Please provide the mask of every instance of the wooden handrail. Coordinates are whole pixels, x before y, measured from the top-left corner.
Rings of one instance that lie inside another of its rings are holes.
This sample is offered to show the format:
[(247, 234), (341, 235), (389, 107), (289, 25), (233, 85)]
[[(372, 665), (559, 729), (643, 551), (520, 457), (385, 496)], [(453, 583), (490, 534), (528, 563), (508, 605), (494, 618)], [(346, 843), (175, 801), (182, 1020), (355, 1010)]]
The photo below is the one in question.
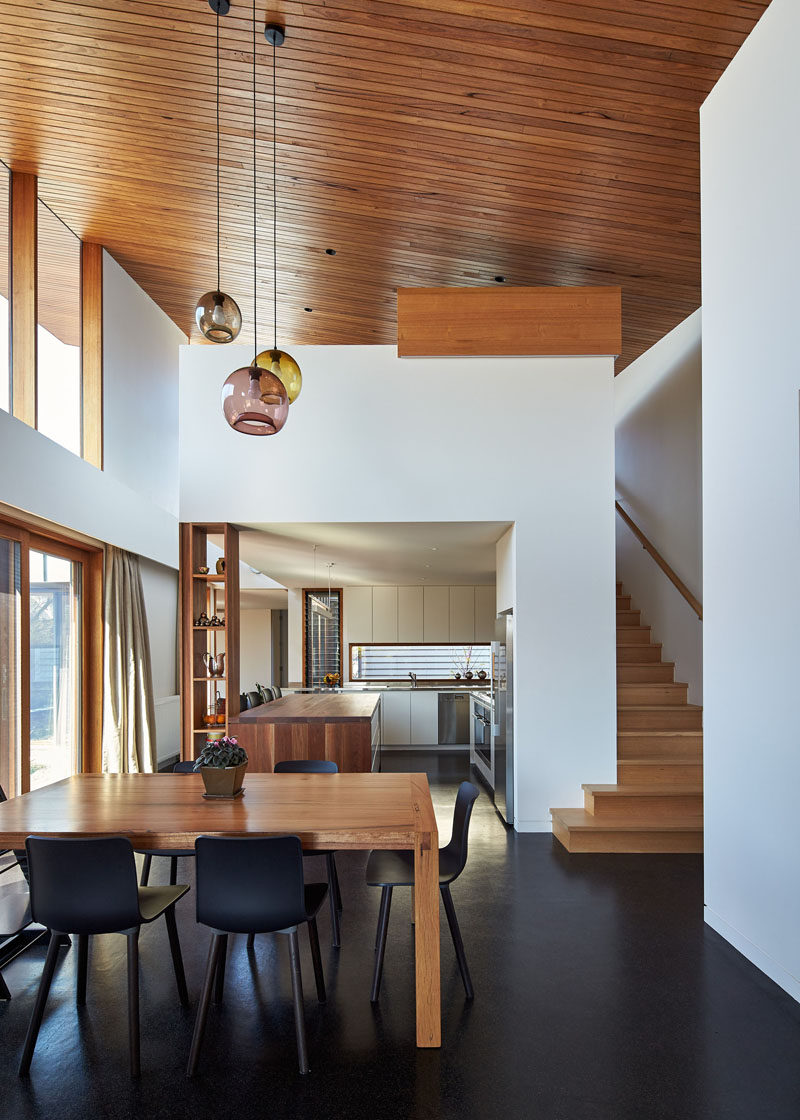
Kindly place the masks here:
[(619, 502), (615, 500), (615, 507), (617, 512), (639, 541), (695, 612), (699, 620), (703, 619), (702, 605), (664, 559), (655, 547), (622, 507)]

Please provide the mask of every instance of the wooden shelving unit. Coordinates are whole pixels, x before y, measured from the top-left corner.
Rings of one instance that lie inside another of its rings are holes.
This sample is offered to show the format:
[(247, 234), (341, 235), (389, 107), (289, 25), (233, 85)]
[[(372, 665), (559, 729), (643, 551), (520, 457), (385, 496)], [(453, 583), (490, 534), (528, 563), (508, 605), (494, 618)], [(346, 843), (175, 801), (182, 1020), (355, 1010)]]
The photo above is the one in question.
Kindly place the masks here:
[[(228, 523), (182, 523), (181, 528), (180, 552), (181, 610), (181, 683), (182, 759), (195, 758), (208, 732), (228, 731), (228, 721), (239, 714), (239, 550), (238, 529)], [(208, 555), (209, 537), (221, 538), (226, 571), (202, 573), (197, 570), (204, 566), (215, 567), (215, 560)], [(225, 654), (225, 673), (221, 676), (209, 676), (203, 657), (206, 652), (212, 655)], [(217, 695), (226, 699), (225, 723), (204, 724), (203, 717), (214, 710)], [(211, 627), (195, 625), (203, 611), (210, 618), (216, 615), (223, 620), (223, 625)]]

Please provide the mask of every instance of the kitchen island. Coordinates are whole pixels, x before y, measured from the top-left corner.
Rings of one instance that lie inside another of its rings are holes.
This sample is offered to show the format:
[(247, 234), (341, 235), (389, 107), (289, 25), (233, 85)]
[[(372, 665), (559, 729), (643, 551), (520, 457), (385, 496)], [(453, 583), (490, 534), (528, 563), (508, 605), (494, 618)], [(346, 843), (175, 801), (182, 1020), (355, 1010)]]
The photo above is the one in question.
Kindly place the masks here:
[(229, 720), (229, 735), (236, 737), (247, 752), (250, 772), (271, 772), (277, 762), (299, 759), (324, 759), (336, 762), (341, 772), (367, 772), (380, 769), (381, 723), (380, 713), (381, 699), (378, 694), (366, 692), (295, 693), (245, 711)]

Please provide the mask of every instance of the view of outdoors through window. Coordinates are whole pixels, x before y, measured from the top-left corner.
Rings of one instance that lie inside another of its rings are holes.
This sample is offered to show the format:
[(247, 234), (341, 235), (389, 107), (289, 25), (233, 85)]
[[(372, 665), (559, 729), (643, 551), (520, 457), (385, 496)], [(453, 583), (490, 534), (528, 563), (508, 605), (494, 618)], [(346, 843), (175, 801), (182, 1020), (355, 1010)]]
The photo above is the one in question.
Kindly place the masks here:
[(80, 240), (40, 201), (38, 205), (38, 229), (37, 430), (77, 455), (81, 455), (81, 348)]

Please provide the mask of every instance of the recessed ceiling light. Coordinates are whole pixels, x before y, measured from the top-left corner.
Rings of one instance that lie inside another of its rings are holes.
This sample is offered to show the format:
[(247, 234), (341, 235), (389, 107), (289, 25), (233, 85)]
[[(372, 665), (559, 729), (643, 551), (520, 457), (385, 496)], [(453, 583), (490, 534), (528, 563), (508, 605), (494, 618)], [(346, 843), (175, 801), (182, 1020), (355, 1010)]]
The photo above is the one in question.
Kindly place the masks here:
[(502, 275), (498, 275), (494, 277), (495, 282), (500, 283), (504, 283), (506, 278)]
[(438, 547), (437, 546), (433, 546), (429, 549), (432, 551), (438, 551)]
[(327, 248), (325, 251), (326, 254), (330, 256), (335, 256), (336, 254), (336, 250), (331, 248)]
[(309, 307), (304, 307), (304, 311), (307, 312), (312, 312), (313, 310), (313, 308)]

